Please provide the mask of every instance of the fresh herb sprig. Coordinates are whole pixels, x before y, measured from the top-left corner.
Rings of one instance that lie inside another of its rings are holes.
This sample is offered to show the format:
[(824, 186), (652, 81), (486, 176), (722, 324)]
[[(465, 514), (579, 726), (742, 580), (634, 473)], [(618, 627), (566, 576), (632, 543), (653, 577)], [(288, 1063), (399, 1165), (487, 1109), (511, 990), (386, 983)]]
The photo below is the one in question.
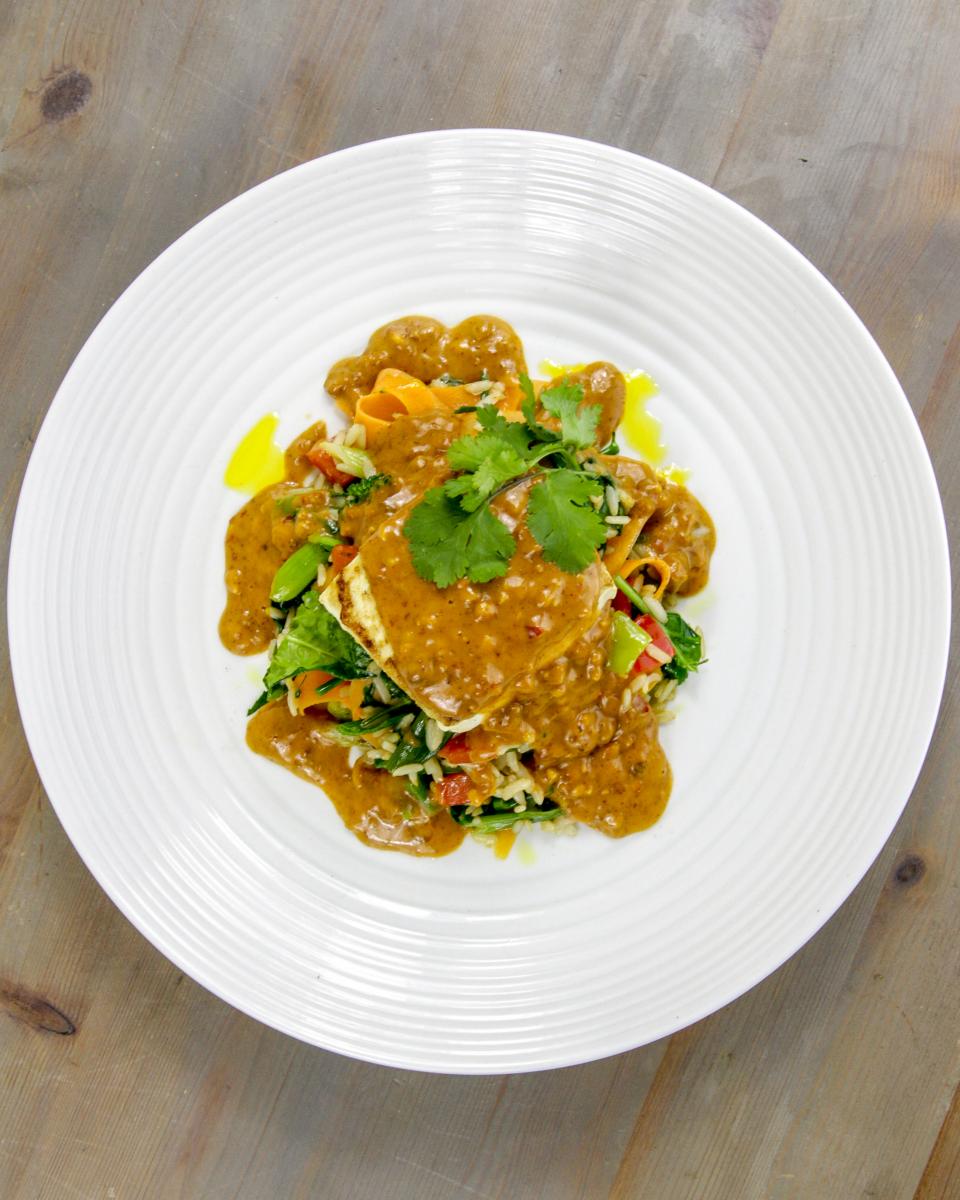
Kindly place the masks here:
[(529, 377), (520, 376), (523, 421), (509, 421), (492, 405), (475, 409), (479, 432), (457, 439), (447, 450), (448, 463), (457, 474), (438, 487), (429, 490), (403, 525), (415, 569), (421, 577), (444, 589), (462, 577), (481, 584), (503, 576), (517, 545), (513, 534), (489, 507), (499, 492), (526, 480), (534, 480), (527, 504), (527, 526), (548, 560), (572, 575), (585, 569), (605, 540), (607, 528), (596, 502), (603, 499), (603, 480), (583, 469), (576, 453), (593, 445), (601, 406), (583, 404), (583, 386), (563, 381), (540, 392), (539, 407), (557, 422), (558, 430), (537, 421), (537, 399)]
[(368, 499), (372, 492), (389, 484), (391, 480), (389, 475), (378, 473), (367, 477), (357, 479), (347, 485), (345, 489), (346, 501), (346, 506), (363, 502)]

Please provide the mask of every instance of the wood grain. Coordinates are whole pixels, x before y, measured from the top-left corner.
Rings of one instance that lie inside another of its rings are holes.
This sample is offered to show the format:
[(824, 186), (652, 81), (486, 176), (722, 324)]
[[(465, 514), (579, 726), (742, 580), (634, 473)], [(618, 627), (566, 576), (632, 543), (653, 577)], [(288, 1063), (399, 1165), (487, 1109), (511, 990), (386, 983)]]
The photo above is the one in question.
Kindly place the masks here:
[[(602, 0), (510, 0), (272, 0), (150, 0), (138, 5), (96, 0), (0, 2), (0, 508), (4, 559), (20, 480), (42, 417), (68, 365), (109, 303), (163, 247), (213, 208), (276, 171), (341, 146), (410, 130), (463, 125), (525, 126), (593, 137), (658, 158), (716, 186), (774, 225), (825, 271), (859, 312), (900, 375), (930, 446), (956, 551), (960, 527), (960, 7), (945, 0)], [(956, 1037), (960, 975), (960, 687), (953, 667), (933, 745), (909, 806), (886, 850), (843, 909), (805, 949), (742, 1000), (665, 1042), (596, 1064), (528, 1077), (453, 1079), (378, 1069), (302, 1046), (235, 1013), (165, 962), (111, 906), (71, 849), (44, 798), (21, 733), (4, 650), (0, 671), (0, 1195), (7, 1200), (93, 1198), (513, 1199), (815, 1200), (949, 1200), (960, 1196), (960, 1054)]]

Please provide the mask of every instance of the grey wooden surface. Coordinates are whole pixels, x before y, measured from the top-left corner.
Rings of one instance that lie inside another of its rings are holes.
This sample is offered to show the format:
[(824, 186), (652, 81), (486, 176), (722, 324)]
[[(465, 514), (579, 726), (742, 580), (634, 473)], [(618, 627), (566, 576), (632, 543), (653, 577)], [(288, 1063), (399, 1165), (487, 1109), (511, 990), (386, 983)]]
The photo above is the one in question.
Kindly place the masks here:
[[(954, 0), (611, 0), (590, 5), (569, 0), (271, 0), (2, 0), (0, 10), (0, 445), (4, 556), (20, 480), (42, 417), (66, 369), (101, 314), (155, 254), (206, 213), (256, 182), (307, 158), (357, 142), (427, 127), (497, 125), (564, 131), (621, 145), (679, 167), (746, 205), (789, 238), (827, 274), (861, 314), (903, 382), (931, 449), (956, 547), (960, 489), (960, 10)], [(7, 1200), (318, 1197), (340, 1200), (571, 1200), (590, 1197), (710, 1200), (960, 1197), (958, 683), (951, 669), (937, 734), (913, 797), (888, 847), (840, 913), (788, 964), (741, 1000), (671, 1039), (604, 1062), (542, 1075), (480, 1079), (428, 1077), (363, 1065), (298, 1044), (237, 1014), (169, 966), (118, 914), (79, 862), (43, 795), (19, 726), (5, 651), (0, 667), (0, 1193)], [(922, 619), (923, 564), (914, 580)]]

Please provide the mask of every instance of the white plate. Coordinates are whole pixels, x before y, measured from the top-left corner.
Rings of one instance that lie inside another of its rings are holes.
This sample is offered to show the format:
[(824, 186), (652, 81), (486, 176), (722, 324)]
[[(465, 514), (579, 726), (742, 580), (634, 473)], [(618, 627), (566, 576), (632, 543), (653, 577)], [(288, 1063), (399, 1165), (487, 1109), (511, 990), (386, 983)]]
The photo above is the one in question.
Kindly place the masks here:
[[(19, 504), (10, 567), (10, 634), (17, 693), (32, 752), (64, 828), (105, 890), (155, 946), (201, 983), (250, 1015), (317, 1045), (382, 1063), (447, 1072), (514, 1072), (594, 1059), (667, 1035), (743, 993), (802, 945), (849, 894), (882, 846), (904, 806), (928, 745), (943, 685), (949, 620), (947, 547), (937, 488), (917, 426), (890, 368), (852, 311), (810, 264), (761, 222), (711, 190), (663, 166), (605, 146), (540, 133), (457, 131), (415, 135), (353, 148), (301, 166), (230, 202), (180, 239), (139, 277), (98, 326), (66, 377), (38, 438)], [(256, 690), (249, 660), (232, 659), (218, 644), (224, 524), (242, 499), (222, 486), (224, 464), (243, 431), (268, 410), (280, 411), (284, 436), (333, 411), (321, 388), (326, 368), (385, 320), (414, 310), (452, 321), (481, 310), (510, 319), (525, 340), (529, 360), (603, 358), (651, 372), (671, 457), (695, 470), (691, 484), (715, 516), (719, 539), (711, 587), (692, 607), (707, 633), (710, 665), (682, 690), (678, 721), (663, 732), (676, 780), (667, 814), (651, 831), (616, 843), (585, 829), (575, 838), (536, 839), (536, 862), (500, 861), (474, 844), (436, 863), (373, 851), (352, 838), (322, 794), (244, 748), (244, 709)], [(910, 564), (922, 564), (923, 593), (909, 592)]]

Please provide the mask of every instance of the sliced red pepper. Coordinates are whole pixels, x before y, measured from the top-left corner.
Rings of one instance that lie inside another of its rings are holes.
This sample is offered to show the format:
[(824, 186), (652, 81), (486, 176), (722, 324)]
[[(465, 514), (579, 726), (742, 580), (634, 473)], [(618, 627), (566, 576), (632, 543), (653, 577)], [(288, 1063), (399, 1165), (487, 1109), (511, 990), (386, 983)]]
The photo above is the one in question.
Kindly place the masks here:
[[(674, 656), (675, 650), (663, 628), (651, 615), (645, 613), (638, 616), (635, 623), (651, 636), (651, 645), (655, 646), (670, 658)], [(652, 657), (648, 652), (644, 651), (637, 659), (633, 667), (634, 673), (652, 673), (661, 669), (664, 664)]]
[(355, 481), (355, 476), (340, 470), (334, 457), (327, 451), (321, 448), (319, 443), (306, 452), (306, 458), (312, 465), (323, 473), (330, 482), (344, 486)]
[(627, 615), (631, 615), (632, 607), (631, 602), (625, 594), (618, 590), (612, 602), (612, 608)]
[(332, 548), (330, 554), (330, 564), (336, 573), (342, 571), (345, 566), (356, 557), (358, 550), (356, 546), (343, 544), (339, 544)]
[(472, 761), (467, 732), (462, 732), (453, 736), (438, 753), (441, 758), (452, 764), (460, 764)]
[(472, 783), (469, 777), (463, 773), (446, 775), (437, 783), (435, 791), (439, 802), (442, 806), (448, 807), (456, 805), (465, 805), (471, 802)]

